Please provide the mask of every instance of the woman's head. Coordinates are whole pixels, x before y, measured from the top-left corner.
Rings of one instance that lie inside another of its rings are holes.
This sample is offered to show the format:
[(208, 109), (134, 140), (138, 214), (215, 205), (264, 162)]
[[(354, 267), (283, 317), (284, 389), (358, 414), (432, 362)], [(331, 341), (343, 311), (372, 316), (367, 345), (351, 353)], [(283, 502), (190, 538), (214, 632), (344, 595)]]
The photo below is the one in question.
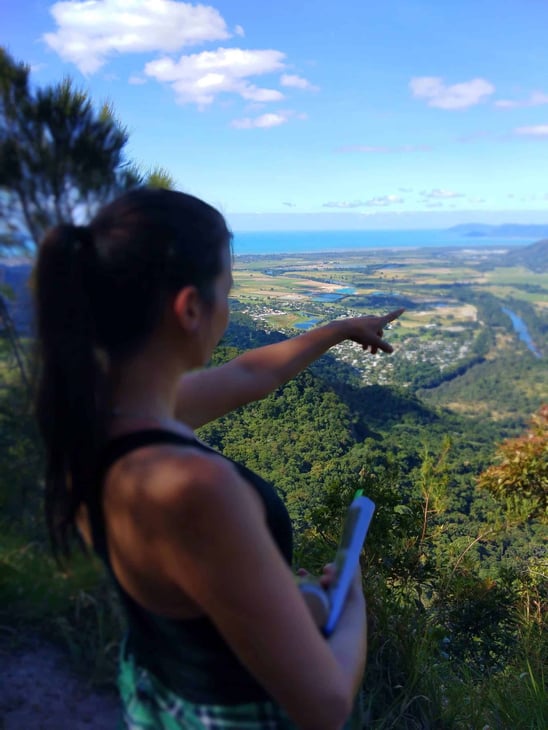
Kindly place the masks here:
[(223, 217), (217, 210), (193, 196), (169, 190), (141, 188), (129, 192), (104, 207), (88, 226), (58, 225), (48, 233), (40, 247), (35, 272), (35, 295), (40, 363), (40, 374), (37, 398), (37, 414), (45, 444), (48, 463), (46, 478), (46, 511), (54, 542), (65, 544), (65, 527), (71, 524), (75, 511), (92, 485), (90, 474), (94, 456), (104, 437), (105, 379), (104, 362), (128, 358), (144, 346), (182, 290), (191, 287), (204, 306), (214, 308), (219, 278), (226, 268), (231, 235)]
[[(95, 324), (95, 345), (105, 349), (112, 357), (123, 356), (139, 348), (158, 322), (166, 305), (179, 290), (188, 285), (195, 286), (204, 302), (212, 303), (214, 295), (214, 282), (223, 269), (224, 255), (231, 238), (223, 216), (215, 209), (195, 197), (174, 191), (140, 188), (126, 194), (103, 208), (90, 224), (87, 241), (73, 241), (76, 249), (82, 252), (84, 285)], [(59, 230), (55, 228), (45, 239), (41, 252), (43, 258), (49, 247), (57, 245)]]

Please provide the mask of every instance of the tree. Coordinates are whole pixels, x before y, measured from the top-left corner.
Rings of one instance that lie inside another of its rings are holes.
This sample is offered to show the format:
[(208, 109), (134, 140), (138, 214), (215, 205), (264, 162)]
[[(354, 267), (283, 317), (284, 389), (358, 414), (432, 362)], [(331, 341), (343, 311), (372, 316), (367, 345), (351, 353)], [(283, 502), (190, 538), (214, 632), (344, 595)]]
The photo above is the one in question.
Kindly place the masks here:
[(164, 169), (156, 166), (147, 173), (146, 180), (147, 187), (166, 189), (174, 189), (176, 185), (174, 179), (170, 173)]
[[(69, 77), (55, 85), (33, 90), (29, 82), (30, 67), (25, 64), (17, 62), (0, 46), (0, 252), (33, 254), (44, 234), (50, 227), (63, 223), (78, 223), (91, 218), (99, 207), (122, 192), (143, 183), (156, 187), (173, 187), (173, 178), (163, 169), (156, 167), (144, 175), (124, 156), (129, 134), (116, 118), (111, 106), (105, 103), (96, 111), (88, 94), (75, 88)], [(22, 379), (27, 381), (24, 353), (19, 343), (7, 298), (0, 291), (0, 326), (19, 364)]]
[(478, 485), (490, 491), (496, 498), (505, 502), (512, 511), (516, 511), (525, 519), (536, 517), (546, 521), (548, 502), (548, 406), (544, 405), (532, 418), (530, 429), (522, 436), (505, 440), (498, 446), (497, 459), (499, 463), (491, 466), (481, 473), (478, 479)]
[(92, 213), (99, 201), (103, 202), (117, 192), (138, 183), (138, 176), (123, 160), (123, 149), (128, 139), (127, 133), (116, 120), (110, 107), (105, 104), (96, 114), (88, 95), (75, 89), (69, 78), (56, 85), (32, 92), (29, 82), (29, 67), (12, 59), (4, 50), (0, 48), (0, 213), (4, 230), (9, 242), (32, 251), (50, 226), (65, 222), (75, 222), (75, 217)]
[(29, 81), (30, 67), (15, 61), (0, 47), (0, 245), (32, 253), (48, 228), (59, 223), (75, 223), (93, 216), (97, 208), (123, 191), (142, 183), (149, 183), (157, 187), (173, 187), (173, 180), (166, 171), (156, 168), (146, 176), (125, 158), (125, 148), (128, 141), (128, 132), (117, 119), (111, 106), (105, 103), (96, 111), (87, 93), (75, 88), (69, 77), (53, 86), (32, 90)]

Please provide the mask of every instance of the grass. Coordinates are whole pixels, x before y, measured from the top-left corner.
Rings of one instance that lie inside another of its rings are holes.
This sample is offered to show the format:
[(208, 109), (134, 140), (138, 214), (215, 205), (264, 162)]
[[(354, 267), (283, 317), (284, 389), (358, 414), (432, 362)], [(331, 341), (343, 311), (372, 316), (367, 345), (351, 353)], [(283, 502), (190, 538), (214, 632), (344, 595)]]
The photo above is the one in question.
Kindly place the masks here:
[(0, 627), (4, 636), (9, 637), (10, 643), (24, 644), (28, 636), (44, 636), (67, 649), (75, 669), (84, 670), (87, 679), (94, 683), (110, 685), (114, 682), (119, 642), (123, 632), (123, 623), (120, 609), (98, 561), (76, 553), (67, 569), (61, 570), (51, 556), (48, 546), (35, 541), (29, 541), (3, 524), (0, 530), (2, 537), (0, 548)]
[[(548, 725), (548, 699), (543, 662), (547, 646), (541, 627), (524, 626), (513, 656), (503, 669), (468, 665), (465, 659), (448, 657), (440, 640), (446, 630), (439, 627), (429, 612), (417, 611), (411, 603), (397, 608), (387, 593), (381, 602), (373, 601), (377, 613), (372, 619), (375, 629), (370, 638), (371, 642), (365, 678), (365, 713), (369, 730), (544, 730)], [(516, 616), (520, 615), (516, 606)]]
[(548, 274), (544, 273), (537, 273), (523, 267), (504, 267), (495, 269), (486, 273), (486, 279), (494, 284), (511, 286), (518, 284), (534, 284), (548, 289)]
[(527, 302), (531, 304), (538, 305), (545, 303), (548, 296), (548, 289), (542, 292), (529, 292), (511, 285), (493, 284), (485, 288), (493, 295), (499, 298), (504, 299), (512, 298), (518, 300)]
[(283, 329), (293, 327), (295, 323), (306, 321), (311, 317), (316, 317), (316, 315), (305, 313), (298, 314), (290, 313), (283, 315), (272, 315), (267, 318), (267, 322), (271, 327)]

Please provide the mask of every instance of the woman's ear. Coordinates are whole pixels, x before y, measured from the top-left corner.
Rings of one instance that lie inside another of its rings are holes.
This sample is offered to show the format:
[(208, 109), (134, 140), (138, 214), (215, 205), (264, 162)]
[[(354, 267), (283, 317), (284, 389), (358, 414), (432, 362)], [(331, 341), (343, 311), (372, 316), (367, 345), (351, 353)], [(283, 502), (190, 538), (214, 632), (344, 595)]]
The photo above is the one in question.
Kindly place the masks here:
[(196, 286), (186, 286), (178, 292), (173, 302), (172, 309), (180, 325), (188, 332), (193, 333), (198, 329), (203, 311), (203, 304)]

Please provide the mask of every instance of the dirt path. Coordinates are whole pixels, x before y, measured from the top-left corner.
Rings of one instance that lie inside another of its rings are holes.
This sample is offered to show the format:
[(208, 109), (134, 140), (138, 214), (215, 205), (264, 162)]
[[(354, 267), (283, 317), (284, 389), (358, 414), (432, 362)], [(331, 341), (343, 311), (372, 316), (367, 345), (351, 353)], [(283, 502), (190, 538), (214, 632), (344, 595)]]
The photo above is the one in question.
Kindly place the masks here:
[(10, 648), (9, 644), (0, 644), (0, 730), (117, 730), (120, 717), (120, 707), (116, 693), (100, 692), (90, 689), (89, 684), (71, 671), (66, 657), (58, 648), (37, 640), (22, 648)]

